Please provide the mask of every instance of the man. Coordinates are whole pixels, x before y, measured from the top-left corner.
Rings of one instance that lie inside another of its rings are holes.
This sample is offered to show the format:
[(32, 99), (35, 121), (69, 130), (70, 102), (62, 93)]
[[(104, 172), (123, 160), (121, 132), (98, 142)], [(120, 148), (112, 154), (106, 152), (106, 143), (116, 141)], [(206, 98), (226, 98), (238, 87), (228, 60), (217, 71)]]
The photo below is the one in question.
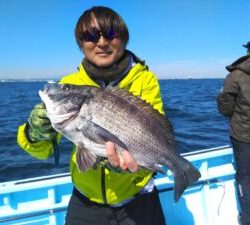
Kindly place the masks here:
[[(73, 225), (90, 224), (101, 225), (115, 224), (124, 225), (164, 225), (165, 221), (157, 191), (154, 185), (152, 177), (153, 173), (145, 169), (138, 170), (138, 167), (131, 156), (128, 151), (124, 151), (122, 157), (117, 156), (113, 143), (107, 142), (107, 152), (109, 163), (113, 166), (113, 170), (108, 163), (106, 166), (100, 163), (96, 168), (92, 168), (84, 172), (79, 171), (76, 164), (76, 152), (74, 148), (70, 164), (70, 168), (74, 189), (68, 208), (66, 219), (66, 225)], [(83, 85), (101, 86), (105, 88), (108, 85), (117, 86), (139, 96), (148, 102), (163, 115), (163, 105), (160, 93), (159, 83), (155, 75), (149, 71), (147, 66), (131, 52), (125, 49), (129, 36), (127, 26), (119, 15), (110, 8), (98, 6), (85, 11), (80, 17), (76, 25), (75, 32), (76, 40), (79, 47), (85, 56), (77, 71), (62, 78), (60, 83)], [(30, 115), (28, 122), (18, 128), (18, 142), (20, 147), (36, 158), (43, 159), (50, 157), (53, 153), (53, 148), (52, 141), (57, 135), (51, 126), (50, 122), (47, 117), (47, 113), (44, 105), (40, 104), (35, 106)], [(130, 172), (124, 173), (117, 171), (117, 166), (122, 170), (129, 170)]]
[(243, 47), (247, 48), (247, 54), (250, 54), (250, 42), (249, 42), (245, 45), (243, 45)]
[(225, 79), (223, 89), (218, 96), (217, 101), (219, 112), (230, 119), (230, 139), (232, 144), (235, 161), (237, 190), (240, 207), (239, 222), (243, 225), (250, 225), (250, 41), (247, 44), (242, 46), (247, 47), (247, 55), (244, 56), (238, 59), (232, 64), (225, 68), (230, 72)]

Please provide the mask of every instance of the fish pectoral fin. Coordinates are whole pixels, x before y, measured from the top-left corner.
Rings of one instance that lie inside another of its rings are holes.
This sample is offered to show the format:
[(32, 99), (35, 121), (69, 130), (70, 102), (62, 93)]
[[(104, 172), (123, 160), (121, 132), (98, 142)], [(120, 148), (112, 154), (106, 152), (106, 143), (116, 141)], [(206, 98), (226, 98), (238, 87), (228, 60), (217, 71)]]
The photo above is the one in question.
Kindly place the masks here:
[(127, 149), (127, 147), (118, 137), (111, 133), (106, 129), (97, 124), (90, 121), (88, 122), (91, 123), (91, 126), (89, 126), (91, 131), (95, 133), (100, 138), (104, 141), (106, 141), (104, 142), (110, 141), (118, 145), (124, 149)]
[(79, 170), (84, 171), (89, 170), (87, 169), (91, 168), (95, 165), (96, 161), (96, 156), (93, 154), (81, 144), (82, 145), (78, 145), (77, 149), (76, 158), (77, 165), (79, 169)]

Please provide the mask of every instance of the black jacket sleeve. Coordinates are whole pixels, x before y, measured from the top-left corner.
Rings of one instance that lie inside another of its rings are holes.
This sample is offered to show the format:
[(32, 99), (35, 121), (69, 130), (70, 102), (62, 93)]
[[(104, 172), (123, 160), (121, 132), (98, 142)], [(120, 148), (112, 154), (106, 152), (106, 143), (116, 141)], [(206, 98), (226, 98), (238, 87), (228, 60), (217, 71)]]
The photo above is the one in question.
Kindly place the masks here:
[(225, 116), (230, 117), (231, 117), (234, 111), (236, 103), (236, 99), (239, 91), (237, 80), (236, 81), (234, 72), (231, 72), (226, 78), (224, 82), (224, 85), (222, 90), (218, 96), (217, 99), (217, 105), (219, 112)]
[(225, 116), (230, 117), (231, 117), (234, 111), (235, 105), (235, 97), (231, 94), (222, 92), (218, 95), (217, 99), (217, 103), (218, 111)]

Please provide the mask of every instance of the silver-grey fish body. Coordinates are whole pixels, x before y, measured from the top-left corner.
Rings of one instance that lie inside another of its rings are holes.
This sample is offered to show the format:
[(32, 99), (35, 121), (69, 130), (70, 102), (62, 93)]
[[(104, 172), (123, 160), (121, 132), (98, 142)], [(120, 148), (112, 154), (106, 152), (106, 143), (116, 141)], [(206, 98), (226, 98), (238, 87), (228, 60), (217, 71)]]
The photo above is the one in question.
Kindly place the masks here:
[(84, 171), (95, 164), (97, 156), (107, 157), (105, 142), (110, 141), (115, 143), (118, 154), (126, 149), (130, 152), (137, 163), (141, 166), (149, 169), (153, 171), (163, 171), (159, 165), (165, 165), (171, 170), (175, 178), (175, 200), (177, 201), (185, 188), (195, 181), (199, 179), (200, 174), (192, 164), (180, 156), (175, 149), (175, 144), (172, 127), (170, 122), (150, 105), (139, 98), (134, 96), (126, 91), (118, 88), (110, 88), (104, 89), (91, 86), (86, 86), (64, 85), (53, 84), (40, 91), (40, 95), (46, 106), (48, 114), (54, 128), (65, 136), (78, 146), (77, 155), (77, 162), (79, 169)]

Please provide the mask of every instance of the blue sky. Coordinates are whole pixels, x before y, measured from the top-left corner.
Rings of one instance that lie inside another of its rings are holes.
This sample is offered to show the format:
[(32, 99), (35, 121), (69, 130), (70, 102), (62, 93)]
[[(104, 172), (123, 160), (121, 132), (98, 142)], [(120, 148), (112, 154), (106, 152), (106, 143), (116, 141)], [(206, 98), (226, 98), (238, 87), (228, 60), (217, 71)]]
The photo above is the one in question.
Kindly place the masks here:
[(224, 78), (226, 74), (225, 66), (246, 53), (246, 49), (241, 46), (250, 40), (250, 1), (246, 0), (146, 0), (102, 0), (42, 0), (0, 0), (0, 79), (17, 79), (24, 78), (43, 79), (58, 78), (68, 73), (75, 71), (83, 56), (75, 43), (74, 28), (77, 20), (84, 10), (96, 5), (102, 5), (110, 7), (119, 13), (125, 21), (130, 31), (130, 40), (127, 48), (137, 54), (140, 58), (145, 59), (151, 70), (155, 72), (159, 78), (186, 78), (190, 76), (194, 78), (220, 77)]

